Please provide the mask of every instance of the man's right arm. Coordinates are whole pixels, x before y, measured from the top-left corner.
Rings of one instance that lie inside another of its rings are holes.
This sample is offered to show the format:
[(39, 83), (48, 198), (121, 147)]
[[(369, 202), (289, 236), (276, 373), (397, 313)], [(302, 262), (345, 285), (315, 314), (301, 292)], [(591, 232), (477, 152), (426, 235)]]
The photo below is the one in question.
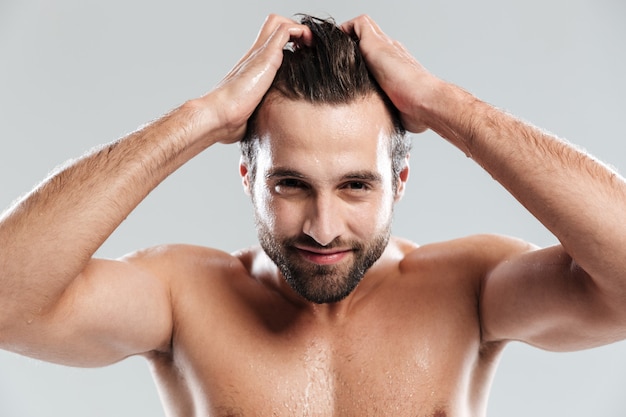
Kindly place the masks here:
[(161, 348), (168, 343), (171, 332), (171, 317), (168, 284), (131, 260), (109, 261), (92, 259), (93, 254), (128, 215), (161, 181), (190, 159), (216, 142), (230, 143), (238, 141), (244, 135), (247, 120), (269, 87), (282, 60), (282, 49), (288, 41), (306, 41), (311, 38), (306, 28), (287, 19), (271, 15), (266, 22), (252, 48), (214, 90), (203, 97), (188, 102), (163, 117), (120, 140), (104, 146), (64, 166), (0, 217), (0, 348), (52, 361), (88, 366), (110, 363), (130, 355)]
[[(66, 362), (65, 356), (48, 347), (62, 343), (60, 322), (64, 322), (71, 333), (72, 324), (78, 324), (71, 311), (75, 309), (85, 318), (89, 313), (106, 316), (104, 309), (100, 310), (99, 303), (106, 302), (116, 305), (130, 302), (119, 289), (136, 290), (140, 287), (149, 288), (155, 304), (149, 311), (162, 310), (166, 305), (162, 296), (165, 292), (150, 282), (150, 277), (145, 277), (125, 262), (109, 261), (91, 261), (92, 255), (122, 221), (156, 185), (192, 156), (211, 144), (198, 128), (197, 115), (188, 103), (161, 119), (118, 141), (104, 146), (70, 163), (51, 176), (3, 215), (0, 224), (0, 347), (44, 359)], [(104, 361), (103, 352), (97, 353), (81, 341), (82, 349), (99, 364)], [(108, 295), (91, 289), (90, 285), (103, 286), (106, 281), (116, 295)], [(88, 298), (92, 307), (90, 311), (82, 301)], [(110, 341), (119, 345), (119, 341), (110, 336), (103, 346)], [(207, 123), (206, 131), (210, 132), (215, 129)], [(146, 335), (146, 339), (153, 339), (153, 335)]]

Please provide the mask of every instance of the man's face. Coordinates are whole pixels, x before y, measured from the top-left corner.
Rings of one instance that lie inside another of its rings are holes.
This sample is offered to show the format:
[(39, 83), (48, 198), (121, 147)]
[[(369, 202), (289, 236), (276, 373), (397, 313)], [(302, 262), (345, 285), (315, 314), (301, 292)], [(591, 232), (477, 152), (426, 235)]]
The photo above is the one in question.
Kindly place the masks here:
[(376, 95), (345, 105), (314, 105), (306, 102), (270, 97), (259, 111), (257, 122), (258, 141), (256, 173), (254, 183), (250, 185), (247, 167), (243, 166), (244, 184), (252, 196), (260, 244), (294, 290), (308, 301), (319, 303), (337, 302), (348, 295), (357, 285), (365, 273), (382, 254), (388, 242), (394, 201), (391, 161), (388, 149), (391, 121), (383, 103)]

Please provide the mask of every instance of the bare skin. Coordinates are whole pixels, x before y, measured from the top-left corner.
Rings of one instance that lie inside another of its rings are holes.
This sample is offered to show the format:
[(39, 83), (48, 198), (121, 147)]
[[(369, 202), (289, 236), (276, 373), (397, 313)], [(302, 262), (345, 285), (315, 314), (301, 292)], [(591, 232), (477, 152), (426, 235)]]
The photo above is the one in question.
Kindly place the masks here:
[[(509, 340), (520, 340), (550, 350), (582, 349), (626, 338), (626, 225), (620, 220), (626, 209), (626, 183), (613, 172), (569, 145), (482, 102), (462, 90), (433, 77), (396, 42), (388, 39), (370, 18), (362, 16), (344, 24), (343, 29), (358, 36), (369, 67), (401, 113), (405, 125), (410, 131), (434, 130), (477, 161), (558, 237), (562, 245), (541, 250), (519, 240), (497, 236), (476, 236), (421, 247), (393, 237), (381, 257), (366, 274), (359, 286), (342, 301), (320, 305), (306, 301), (289, 287), (275, 265), (259, 247), (228, 254), (213, 249), (178, 245), (152, 248), (115, 260), (92, 259), (96, 250), (132, 210), (161, 180), (194, 156), (218, 142), (235, 143), (242, 137), (248, 118), (269, 87), (288, 41), (309, 43), (308, 29), (282, 17), (270, 16), (252, 48), (214, 91), (190, 102), (126, 138), (69, 164), (0, 217), (0, 347), (41, 359), (74, 366), (103, 366), (133, 355), (144, 355), (151, 364), (168, 415), (349, 416), (483, 416), (498, 356)], [(336, 240), (365, 242), (386, 230), (395, 203), (402, 195), (409, 167), (393, 180), (385, 145), (390, 123), (379, 97), (367, 97), (345, 106), (314, 106), (304, 103), (270, 99), (259, 115), (261, 139), (257, 177), (252, 183), (247, 165), (240, 166), (244, 188), (253, 197), (258, 222), (279, 238), (305, 234), (324, 248), (299, 246), (295, 252), (299, 262), (347, 268), (357, 255), (348, 245), (330, 248)]]

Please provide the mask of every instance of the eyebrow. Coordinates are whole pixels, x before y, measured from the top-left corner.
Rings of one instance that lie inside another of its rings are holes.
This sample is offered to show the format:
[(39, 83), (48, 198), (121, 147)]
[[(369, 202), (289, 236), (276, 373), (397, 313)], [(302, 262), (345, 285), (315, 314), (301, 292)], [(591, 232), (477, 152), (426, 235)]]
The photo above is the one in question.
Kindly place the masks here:
[(369, 171), (358, 171), (354, 172), (351, 172), (343, 176), (344, 179), (358, 180), (370, 182), (378, 182), (376, 183), (382, 182), (382, 176), (377, 173)]
[(287, 177), (303, 179), (307, 177), (299, 172), (291, 169), (283, 168), (275, 168), (268, 171), (265, 176), (266, 179), (279, 178)]
[[(356, 180), (380, 183), (383, 177), (379, 174), (371, 171), (352, 171), (342, 176), (342, 180)], [(305, 179), (308, 177), (300, 172), (292, 169), (278, 167), (267, 172), (265, 176), (266, 179), (281, 178), (289, 177), (290, 178)]]

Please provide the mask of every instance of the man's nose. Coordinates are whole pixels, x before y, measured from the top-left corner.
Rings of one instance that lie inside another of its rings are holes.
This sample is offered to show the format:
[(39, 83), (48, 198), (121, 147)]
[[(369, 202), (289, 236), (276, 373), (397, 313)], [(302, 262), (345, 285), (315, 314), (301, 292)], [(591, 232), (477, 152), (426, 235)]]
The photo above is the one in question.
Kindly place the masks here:
[(341, 202), (336, 196), (328, 195), (318, 195), (312, 200), (307, 212), (306, 218), (303, 225), (303, 233), (309, 236), (322, 246), (326, 246), (345, 232), (345, 225), (341, 211)]

